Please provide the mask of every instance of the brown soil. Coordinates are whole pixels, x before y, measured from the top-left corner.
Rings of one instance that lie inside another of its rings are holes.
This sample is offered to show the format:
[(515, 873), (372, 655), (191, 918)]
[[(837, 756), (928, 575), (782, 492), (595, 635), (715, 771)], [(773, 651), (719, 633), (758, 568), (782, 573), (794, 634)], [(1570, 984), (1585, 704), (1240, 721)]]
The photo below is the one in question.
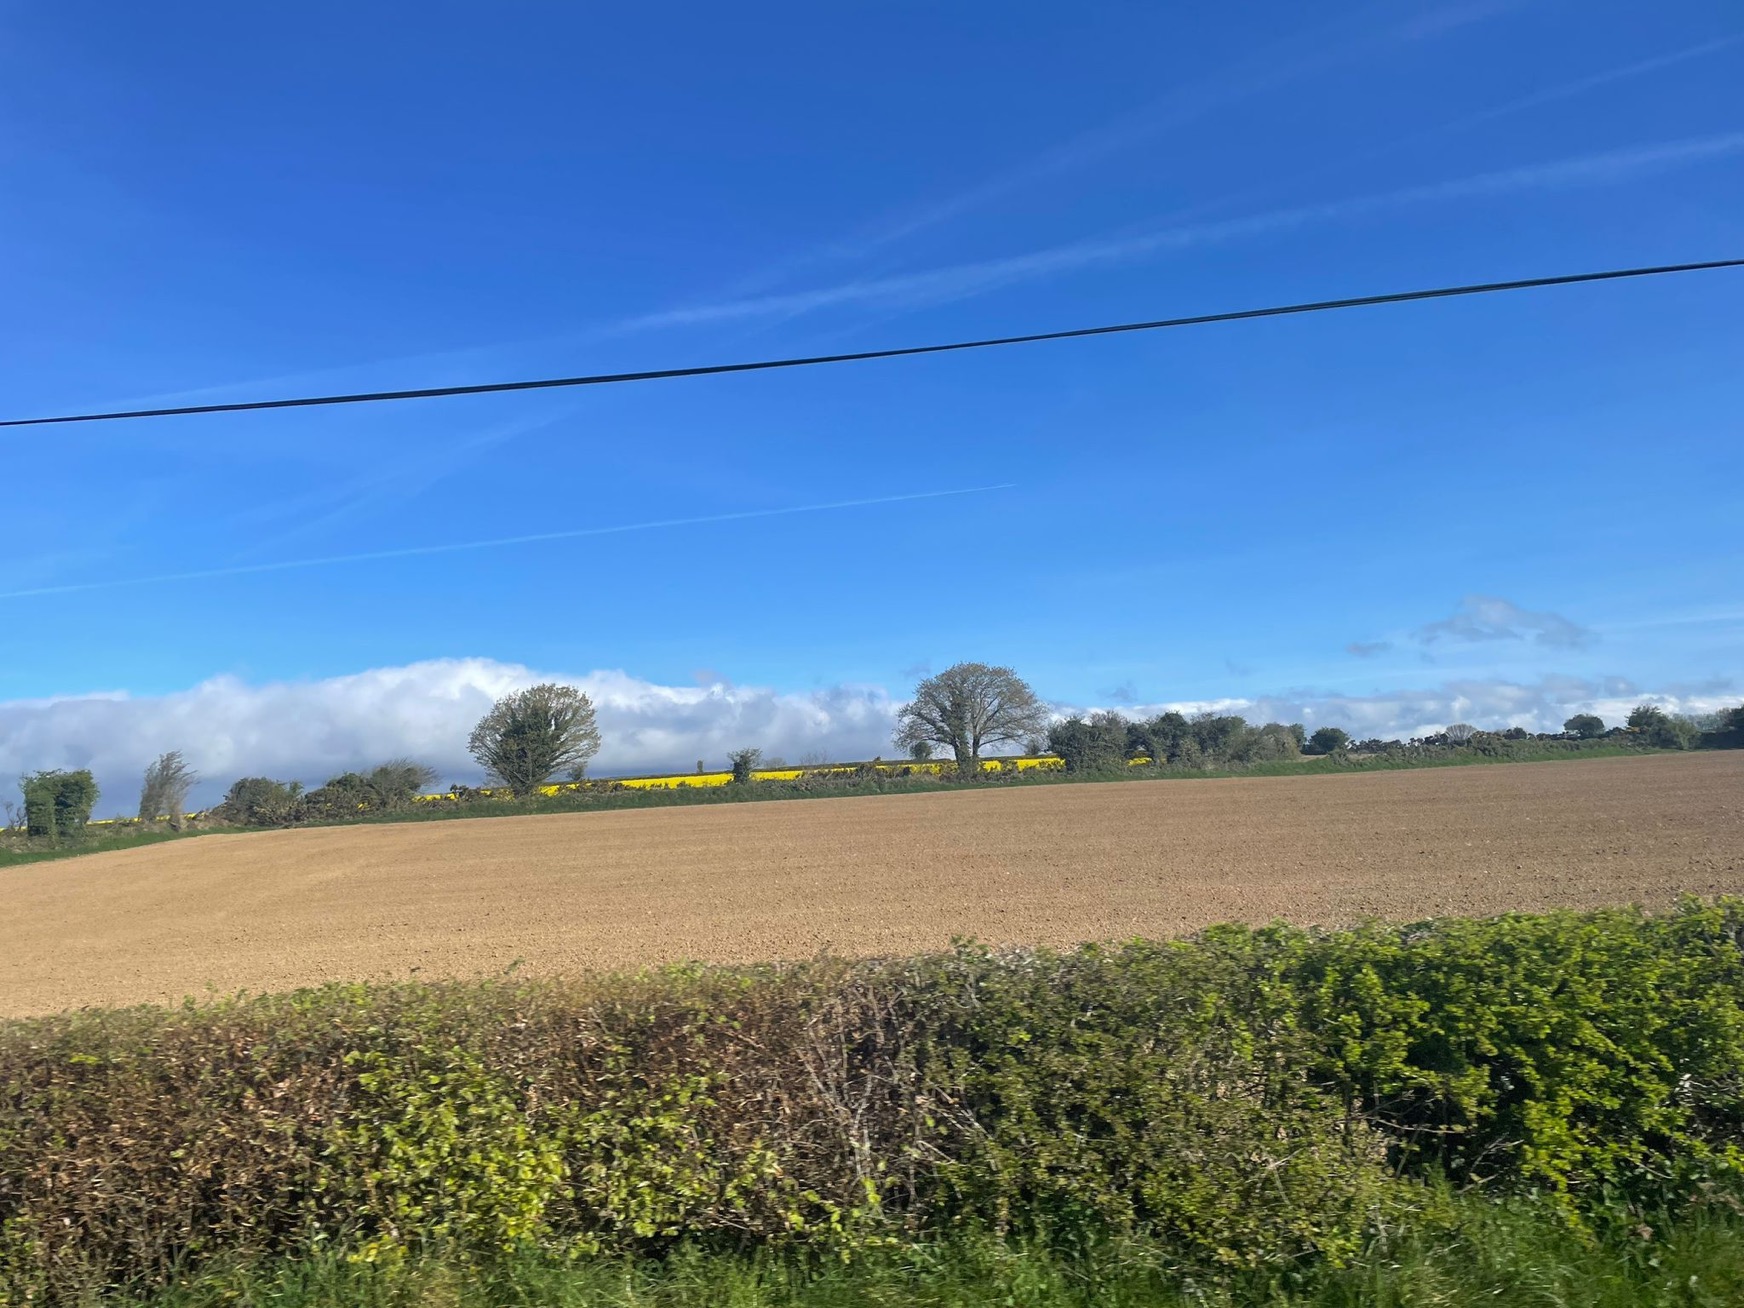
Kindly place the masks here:
[(546, 974), (697, 958), (724, 961), (927, 950), (964, 935), (990, 942), (1055, 943), (1181, 933), (1224, 919), (1340, 924), (1367, 916), (1401, 919), (1566, 905), (1666, 904), (1682, 892), (1744, 894), (1744, 753), (1485, 766), (1354, 775), (1079, 785), (222, 835), (0, 871), (0, 1013), (19, 1014), (355, 978), (479, 976), (524, 960), (524, 972)]

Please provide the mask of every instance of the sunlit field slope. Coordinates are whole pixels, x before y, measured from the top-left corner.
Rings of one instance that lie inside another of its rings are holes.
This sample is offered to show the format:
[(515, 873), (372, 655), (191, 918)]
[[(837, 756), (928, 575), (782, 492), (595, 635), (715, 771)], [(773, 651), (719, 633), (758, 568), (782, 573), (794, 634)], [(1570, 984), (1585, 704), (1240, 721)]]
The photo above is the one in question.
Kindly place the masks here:
[(6, 870), (0, 930), (0, 1013), (19, 1014), (351, 979), (562, 973), (684, 960), (735, 961), (934, 950), (963, 935), (992, 943), (1061, 943), (1181, 933), (1224, 919), (1329, 924), (1563, 906), (1670, 903), (1680, 894), (1744, 894), (1744, 752), (1348, 775), (1063, 786), (219, 835)]

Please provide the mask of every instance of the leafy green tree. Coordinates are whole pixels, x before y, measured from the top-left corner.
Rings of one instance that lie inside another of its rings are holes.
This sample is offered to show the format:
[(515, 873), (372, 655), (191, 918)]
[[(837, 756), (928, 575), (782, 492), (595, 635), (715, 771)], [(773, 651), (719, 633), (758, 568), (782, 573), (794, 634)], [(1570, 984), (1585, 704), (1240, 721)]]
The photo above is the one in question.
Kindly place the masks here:
[(1574, 735), (1580, 739), (1595, 739), (1604, 735), (1606, 730), (1603, 720), (1595, 714), (1576, 714), (1567, 719), (1563, 725), (1564, 732)]
[(1185, 763), (1182, 754), (1184, 746), (1191, 744), (1196, 759), (1197, 747), (1193, 742), (1192, 726), (1184, 715), (1175, 711), (1168, 711), (1146, 721), (1132, 724), (1129, 730), (1129, 749), (1132, 754), (1150, 757), (1155, 765)]
[(1721, 711), (1716, 715), (1717, 719), (1713, 730), (1704, 735), (1703, 744), (1711, 748), (1744, 748), (1744, 705)]
[(1129, 722), (1116, 712), (1098, 712), (1087, 720), (1076, 716), (1052, 725), (1047, 736), (1048, 751), (1062, 759), (1068, 772), (1087, 773), (1116, 771), (1125, 768), (1129, 738)]
[(1267, 723), (1254, 733), (1249, 751), (1249, 761), (1259, 762), (1295, 759), (1300, 756), (1302, 742), (1296, 736), (1301, 727), (1277, 723)]
[(47, 839), (54, 843), (79, 835), (87, 824), (100, 791), (89, 769), (69, 770), (51, 769), (26, 775), (21, 781), (25, 810), (27, 835)]
[(1627, 720), (1629, 730), (1638, 735), (1642, 742), (1654, 748), (1669, 749), (1690, 749), (1698, 742), (1700, 734), (1693, 723), (1684, 717), (1670, 715), (1657, 706), (1642, 704), (1631, 711)]
[(1342, 729), (1332, 726), (1324, 726), (1315, 730), (1309, 738), (1305, 752), (1311, 755), (1327, 755), (1345, 749), (1350, 741), (1349, 734)]
[(917, 684), (912, 700), (899, 711), (895, 743), (905, 751), (922, 742), (951, 750), (959, 768), (978, 762), (983, 748), (997, 743), (1016, 744), (1047, 731), (1048, 711), (1029, 686), (1010, 667), (961, 662)]
[(1647, 733), (1664, 726), (1670, 720), (1665, 711), (1656, 706), (1648, 704), (1640, 704), (1631, 711), (1626, 720), (1626, 727), (1633, 732)]
[(501, 697), (475, 727), (468, 741), (469, 751), (491, 779), (521, 797), (531, 793), (560, 771), (584, 764), (597, 753), (601, 742), (594, 708), (588, 696), (575, 687), (545, 683)]
[(185, 762), (179, 751), (169, 751), (159, 757), (146, 768), (143, 779), (138, 814), (140, 821), (153, 821), (166, 817), (171, 827), (180, 830), (183, 824), (183, 810), (189, 793), (199, 777)]
[(1192, 719), (1191, 730), (1207, 766), (1244, 763), (1248, 761), (1256, 731), (1239, 715), (1220, 715), (1205, 713)]
[(914, 762), (928, 762), (934, 757), (934, 745), (928, 740), (915, 740), (908, 748), (908, 758)]
[(729, 753), (733, 784), (751, 784), (755, 779), (755, 773), (762, 762), (762, 751), (756, 748), (745, 748)]

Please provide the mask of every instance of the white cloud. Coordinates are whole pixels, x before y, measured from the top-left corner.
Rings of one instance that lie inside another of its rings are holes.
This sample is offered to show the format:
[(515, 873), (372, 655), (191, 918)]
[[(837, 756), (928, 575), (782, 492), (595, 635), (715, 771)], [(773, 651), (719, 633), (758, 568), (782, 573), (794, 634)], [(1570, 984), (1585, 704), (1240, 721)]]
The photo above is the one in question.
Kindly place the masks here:
[(746, 510), (628, 524), (574, 528), (501, 538), (411, 546), (340, 555), (225, 566), (181, 573), (115, 578), (36, 587), (0, 593), (0, 601), (105, 589), (139, 587), (234, 576), (431, 556), (556, 541), (845, 510), (976, 494), (1013, 488), (1013, 482), (993, 485), (934, 491), (908, 492), (871, 498), (778, 508)]
[[(104, 791), (103, 814), (129, 810), (145, 763), (166, 749), (180, 749), (205, 779), (194, 801), (209, 804), (239, 775), (267, 775), (315, 784), (339, 772), (403, 754), (437, 767), (443, 781), (477, 781), (479, 772), (465, 752), (466, 735), (495, 698), (511, 690), (553, 679), (580, 685), (597, 705), (604, 744), (593, 770), (596, 775), (691, 770), (698, 759), (721, 767), (729, 750), (749, 745), (792, 760), (815, 752), (841, 760), (887, 754), (899, 700), (879, 686), (838, 686), (804, 693), (723, 684), (668, 686), (605, 670), (579, 676), (480, 659), (432, 660), (314, 681), (252, 685), (227, 675), (160, 697), (109, 693), (0, 703), (0, 777), (46, 767), (92, 767)], [(1671, 711), (1704, 713), (1738, 703), (1740, 695), (1730, 682), (1647, 693), (1624, 681), (1549, 677), (1532, 684), (1472, 680), (1366, 696), (1292, 692), (1269, 696), (1136, 705), (1060, 706), (1060, 714), (1110, 706), (1132, 718), (1168, 710), (1237, 712), (1251, 719), (1341, 725), (1358, 737), (1423, 735), (1457, 720), (1494, 728), (1517, 724), (1535, 730), (1556, 730), (1574, 712), (1595, 712), (1614, 725), (1638, 702), (1655, 702)]]
[(1552, 612), (1526, 610), (1501, 597), (1474, 595), (1465, 598), (1457, 611), (1448, 617), (1422, 626), (1415, 634), (1420, 643), (1431, 644), (1444, 640), (1469, 643), (1499, 640), (1528, 640), (1542, 646), (1567, 649), (1581, 648), (1592, 643), (1594, 636), (1592, 632), (1567, 618)]

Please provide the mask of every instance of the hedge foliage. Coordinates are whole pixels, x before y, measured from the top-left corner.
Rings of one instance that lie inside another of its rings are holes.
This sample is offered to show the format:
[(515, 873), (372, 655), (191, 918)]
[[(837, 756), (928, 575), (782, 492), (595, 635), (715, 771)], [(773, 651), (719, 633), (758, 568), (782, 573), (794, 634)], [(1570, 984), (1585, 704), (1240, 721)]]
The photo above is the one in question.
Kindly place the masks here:
[(148, 1289), (198, 1266), (326, 1249), (365, 1263), (457, 1253), (485, 1260), (528, 1247), (567, 1256), (704, 1247), (816, 1247), (841, 1253), (971, 1231), (1068, 1244), (1128, 1233), (1157, 1242), (1180, 1269), (1284, 1268), (1352, 1259), (1375, 1230), (1437, 1221), (1438, 1176), (1468, 1187), (1549, 1195), (1577, 1226), (1744, 1194), (1744, 903), (1689, 904), (1661, 918), (1620, 910), (1316, 932), (1222, 927), (1191, 941), (997, 953), (966, 945), (943, 956), (741, 969), (689, 968), (588, 981), (346, 986), (169, 1009), (86, 1011), (0, 1024), (0, 1303), (49, 1302), (108, 1288)]

